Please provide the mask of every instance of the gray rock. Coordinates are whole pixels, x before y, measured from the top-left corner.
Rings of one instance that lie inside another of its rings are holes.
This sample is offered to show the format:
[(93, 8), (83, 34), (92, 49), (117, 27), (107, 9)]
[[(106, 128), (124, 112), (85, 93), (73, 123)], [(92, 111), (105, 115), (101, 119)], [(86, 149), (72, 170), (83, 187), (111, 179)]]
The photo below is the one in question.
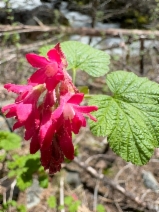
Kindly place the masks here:
[(0, 130), (5, 131), (9, 131), (9, 130), (8, 126), (4, 117), (0, 116)]
[(39, 181), (35, 178), (33, 179), (33, 183), (31, 187), (27, 189), (27, 207), (28, 209), (33, 207), (39, 204), (40, 200), (40, 195), (43, 190), (39, 185)]
[(80, 176), (79, 178), (79, 173), (77, 172), (68, 172), (66, 178), (66, 182), (70, 185), (75, 188), (79, 186), (81, 183)]
[(143, 169), (142, 174), (143, 182), (146, 187), (154, 191), (159, 191), (159, 185), (157, 181), (152, 173), (148, 171), (144, 171)]

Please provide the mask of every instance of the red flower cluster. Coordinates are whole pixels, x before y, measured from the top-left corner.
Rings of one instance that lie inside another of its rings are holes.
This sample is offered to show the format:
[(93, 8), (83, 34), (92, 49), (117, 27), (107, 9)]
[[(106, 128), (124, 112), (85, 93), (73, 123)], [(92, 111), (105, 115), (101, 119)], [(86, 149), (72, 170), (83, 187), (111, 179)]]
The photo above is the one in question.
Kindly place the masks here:
[(43, 57), (35, 54), (27, 54), (26, 57), (28, 61), (33, 67), (38, 68), (28, 80), (27, 85), (6, 84), (4, 87), (8, 90), (18, 94), (14, 104), (7, 105), (1, 109), (5, 113), (7, 118), (15, 117), (16, 121), (12, 129), (15, 129), (23, 126), (25, 129), (25, 140), (31, 139), (30, 146), (30, 153), (33, 154), (40, 150), (41, 154), (41, 162), (45, 169), (49, 169), (49, 173), (53, 174), (61, 169), (61, 164), (65, 157), (71, 160), (74, 158), (74, 148), (72, 142), (72, 132), (77, 134), (82, 126), (86, 127), (86, 122), (84, 115), (95, 121), (97, 120), (89, 113), (98, 109), (96, 106), (82, 106), (78, 105), (83, 101), (84, 94), (79, 92), (73, 83), (71, 78), (66, 71), (67, 63), (66, 59), (58, 44), (47, 53), (48, 58)]

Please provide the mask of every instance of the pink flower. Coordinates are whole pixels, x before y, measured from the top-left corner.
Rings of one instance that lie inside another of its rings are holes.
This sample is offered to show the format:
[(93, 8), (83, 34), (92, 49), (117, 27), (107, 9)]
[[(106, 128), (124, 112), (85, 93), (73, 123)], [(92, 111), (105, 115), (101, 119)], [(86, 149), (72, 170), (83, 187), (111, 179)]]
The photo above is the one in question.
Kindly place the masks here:
[(56, 46), (47, 53), (48, 59), (47, 59), (44, 57), (31, 53), (26, 55), (26, 57), (28, 61), (33, 67), (38, 68), (40, 68), (28, 79), (29, 84), (33, 84), (36, 83), (41, 84), (46, 83), (46, 87), (49, 91), (53, 90), (60, 81), (63, 80), (64, 77), (63, 70), (67, 65), (67, 63), (65, 57), (60, 48), (60, 46), (58, 43)]
[(99, 109), (95, 106), (79, 106), (83, 99), (84, 95), (83, 93), (79, 93), (75, 94), (68, 93), (63, 96), (60, 97), (60, 105), (52, 114), (52, 119), (57, 120), (56, 127), (56, 134), (59, 141), (59, 144), (66, 158), (70, 159), (71, 161), (74, 157), (74, 148), (72, 142), (72, 133), (73, 131), (76, 135), (77, 134), (79, 133), (79, 129), (83, 126), (84, 128), (86, 125), (86, 121), (84, 115), (88, 116), (90, 118), (94, 121), (96, 121), (96, 119), (89, 113)]
[(37, 107), (37, 102), (42, 92), (45, 90), (44, 85), (38, 85), (34, 87), (31, 85), (22, 85), (6, 84), (4, 87), (9, 91), (15, 92), (16, 93), (20, 95), (16, 98), (15, 103), (5, 106), (2, 108), (2, 112), (5, 113), (7, 118), (14, 117), (16, 118), (17, 122), (14, 124), (13, 129), (19, 128), (20, 127), (25, 126), (26, 131), (25, 134), (25, 139), (28, 140), (33, 136), (35, 130), (39, 125), (39, 113)]
[[(35, 54), (27, 54), (26, 57), (29, 63), (34, 67), (39, 69), (28, 79), (28, 85), (21, 85), (7, 84), (4, 86), (7, 90), (18, 94), (18, 96), (13, 104), (8, 105), (2, 108), (2, 112), (6, 113), (6, 118), (15, 117), (16, 121), (12, 129), (15, 129), (23, 126), (25, 129), (25, 140), (31, 139), (30, 146), (30, 153), (33, 154), (40, 150), (41, 154), (41, 163), (45, 169), (49, 169), (49, 173), (53, 174), (61, 169), (61, 164), (64, 160), (64, 156), (72, 161), (74, 157), (74, 147), (72, 141), (72, 132), (78, 134), (81, 127), (86, 127), (86, 122), (85, 115), (94, 121), (97, 119), (90, 114), (90, 113), (99, 109), (95, 106), (80, 106), (85, 94), (79, 92), (73, 83), (71, 78), (66, 71), (67, 63), (66, 59), (58, 44), (47, 53), (48, 58), (43, 57)], [(40, 96), (45, 91), (42, 102)]]
[(53, 137), (55, 130), (55, 126), (54, 122), (51, 117), (52, 113), (52, 110), (55, 102), (55, 98), (54, 91), (51, 91), (46, 93), (43, 103), (39, 106), (38, 110), (40, 114), (40, 124), (38, 129), (34, 136), (32, 137), (30, 145), (30, 153), (33, 154), (37, 152), (40, 148), (44, 150), (49, 149), (51, 145)]
[(43, 108), (42, 112), (43, 114), (41, 119), (41, 123), (39, 131), (39, 140), (41, 149), (48, 149), (50, 147), (56, 128), (56, 120), (52, 119), (52, 113), (54, 109), (55, 100), (55, 96), (54, 92), (47, 92), (47, 93), (44, 100)]
[(45, 150), (41, 149), (41, 163), (45, 170), (48, 169), (49, 169), (49, 174), (53, 174), (57, 172), (58, 170), (59, 172), (61, 168), (61, 164), (64, 160), (64, 156), (62, 151), (59, 145), (59, 144), (58, 140), (54, 137), (54, 138), (50, 147), (51, 148), (49, 148)]

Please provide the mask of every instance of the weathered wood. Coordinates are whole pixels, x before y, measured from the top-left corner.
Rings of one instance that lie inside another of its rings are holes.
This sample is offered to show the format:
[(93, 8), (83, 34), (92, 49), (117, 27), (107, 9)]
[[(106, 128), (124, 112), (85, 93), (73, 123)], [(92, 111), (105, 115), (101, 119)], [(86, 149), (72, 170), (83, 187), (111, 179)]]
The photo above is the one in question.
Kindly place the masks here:
[(115, 28), (103, 29), (92, 28), (82, 27), (78, 28), (64, 27), (63, 26), (59, 27), (55, 26), (56, 27), (44, 26), (35, 26), (21, 25), (17, 26), (5, 25), (0, 25), (0, 36), (2, 36), (6, 34), (4, 33), (11, 34), (19, 33), (34, 32), (52, 32), (56, 33), (75, 34), (83, 35), (96, 36), (114, 36), (114, 37), (118, 36), (122, 34), (127, 36), (136, 35), (140, 37), (141, 36), (145, 36), (145, 38), (150, 38), (159, 37), (159, 31), (157, 30), (154, 31), (150, 30), (146, 30), (130, 29), (113, 29)]

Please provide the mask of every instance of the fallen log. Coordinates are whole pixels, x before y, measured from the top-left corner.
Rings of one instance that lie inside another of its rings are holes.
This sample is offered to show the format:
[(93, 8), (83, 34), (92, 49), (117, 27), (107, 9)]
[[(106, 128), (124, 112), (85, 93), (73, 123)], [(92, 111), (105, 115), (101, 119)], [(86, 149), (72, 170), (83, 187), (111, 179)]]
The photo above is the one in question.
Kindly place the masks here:
[(131, 36), (135, 35), (140, 37), (142, 36), (145, 38), (150, 38), (150, 39), (154, 38), (159, 37), (159, 31), (157, 30), (148, 30), (128, 29), (119, 29), (113, 28), (105, 29), (91, 28), (83, 27), (77, 28), (67, 27), (59, 26), (61, 27), (56, 26), (52, 27), (44, 25), (42, 26), (35, 26), (21, 25), (17, 26), (5, 25), (0, 25), (0, 36), (4, 36), (7, 32), (8, 35), (11, 35), (17, 33), (22, 34), (20, 33), (33, 32), (52, 32), (56, 33), (73, 34), (85, 35), (92, 36), (112, 36), (117, 37), (123, 35), (127, 36)]

